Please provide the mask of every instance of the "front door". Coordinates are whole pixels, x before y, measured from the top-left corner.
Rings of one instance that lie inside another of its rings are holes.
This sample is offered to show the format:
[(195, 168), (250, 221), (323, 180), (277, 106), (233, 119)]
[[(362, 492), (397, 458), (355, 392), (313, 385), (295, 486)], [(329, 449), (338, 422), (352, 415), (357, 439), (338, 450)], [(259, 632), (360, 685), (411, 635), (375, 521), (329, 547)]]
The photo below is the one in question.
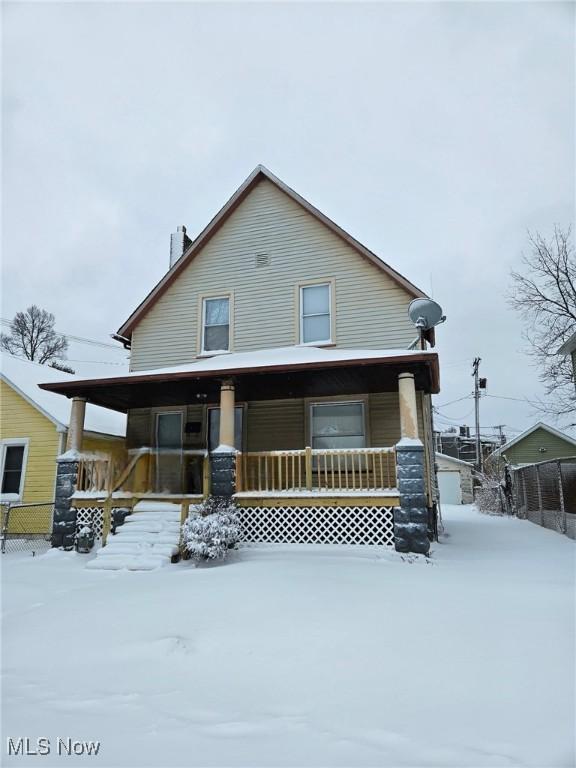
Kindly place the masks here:
[(182, 451), (182, 428), (183, 416), (182, 412), (162, 412), (156, 414), (156, 491), (163, 493), (182, 493), (183, 456)]

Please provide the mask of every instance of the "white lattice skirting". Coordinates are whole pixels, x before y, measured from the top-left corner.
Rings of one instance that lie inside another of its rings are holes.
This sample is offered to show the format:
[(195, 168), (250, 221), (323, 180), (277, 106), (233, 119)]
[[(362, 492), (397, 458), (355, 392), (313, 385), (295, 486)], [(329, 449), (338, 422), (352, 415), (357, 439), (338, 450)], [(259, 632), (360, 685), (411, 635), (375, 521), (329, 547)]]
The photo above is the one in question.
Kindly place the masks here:
[(77, 509), (77, 528), (81, 528), (83, 525), (87, 525), (93, 530), (95, 538), (101, 538), (103, 530), (103, 511), (101, 507), (84, 507)]
[(374, 545), (394, 546), (393, 507), (338, 506), (336, 507), (243, 507), (240, 512), (244, 543), (311, 544)]

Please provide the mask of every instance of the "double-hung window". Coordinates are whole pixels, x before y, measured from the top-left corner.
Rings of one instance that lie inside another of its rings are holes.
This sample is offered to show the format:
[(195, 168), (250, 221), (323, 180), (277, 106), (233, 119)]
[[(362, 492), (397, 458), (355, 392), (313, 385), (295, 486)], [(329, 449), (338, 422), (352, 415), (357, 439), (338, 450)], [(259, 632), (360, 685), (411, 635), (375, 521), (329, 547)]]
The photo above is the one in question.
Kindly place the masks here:
[(3, 441), (1, 448), (1, 484), (0, 491), (1, 497), (7, 500), (18, 500), (22, 498), (27, 449), (27, 441), (9, 440), (11, 441)]
[(364, 407), (363, 402), (344, 402), (340, 403), (327, 402), (311, 404), (311, 434), (312, 448), (321, 449), (341, 449), (362, 448), (366, 446)]
[(226, 352), (230, 350), (230, 298), (226, 296), (224, 297), (204, 298), (202, 309), (202, 353), (215, 352)]
[(300, 286), (300, 344), (332, 343), (332, 282)]

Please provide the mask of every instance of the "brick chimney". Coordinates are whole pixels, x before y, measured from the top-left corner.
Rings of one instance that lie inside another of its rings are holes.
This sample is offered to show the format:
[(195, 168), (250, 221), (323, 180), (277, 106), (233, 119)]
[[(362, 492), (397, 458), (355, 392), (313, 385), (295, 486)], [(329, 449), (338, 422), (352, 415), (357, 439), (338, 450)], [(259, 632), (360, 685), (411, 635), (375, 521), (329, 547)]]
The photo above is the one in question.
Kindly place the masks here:
[(186, 228), (183, 224), (177, 227), (177, 232), (171, 234), (170, 245), (170, 267), (171, 269), (176, 262), (192, 242), (186, 233)]

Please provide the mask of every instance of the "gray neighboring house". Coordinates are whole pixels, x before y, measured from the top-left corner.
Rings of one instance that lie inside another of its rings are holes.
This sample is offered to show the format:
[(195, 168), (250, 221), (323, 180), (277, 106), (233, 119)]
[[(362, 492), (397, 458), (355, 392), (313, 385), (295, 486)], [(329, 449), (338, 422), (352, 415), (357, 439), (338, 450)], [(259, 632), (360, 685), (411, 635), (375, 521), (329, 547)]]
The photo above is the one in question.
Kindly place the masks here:
[(570, 355), (571, 356), (574, 375), (574, 384), (576, 389), (576, 330), (558, 350), (559, 354), (566, 356)]

